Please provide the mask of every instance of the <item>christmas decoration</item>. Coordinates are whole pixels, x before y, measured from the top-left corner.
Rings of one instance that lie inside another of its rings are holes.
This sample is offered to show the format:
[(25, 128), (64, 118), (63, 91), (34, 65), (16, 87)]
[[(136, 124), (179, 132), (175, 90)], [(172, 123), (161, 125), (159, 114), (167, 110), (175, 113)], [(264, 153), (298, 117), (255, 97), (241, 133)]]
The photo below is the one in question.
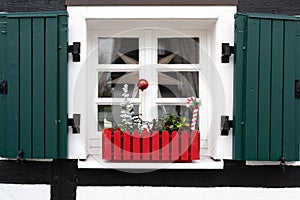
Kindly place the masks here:
[(124, 98), (124, 102), (120, 104), (120, 105), (122, 109), (120, 117), (121, 117), (121, 130), (123, 131), (128, 130), (132, 130), (133, 128), (133, 123), (132, 119), (134, 115), (133, 106), (133, 105), (130, 101), (129, 95), (128, 92), (128, 86), (129, 85), (125, 84), (122, 89), (123, 90), (123, 94), (122, 95)]
[(201, 101), (199, 100), (195, 97), (189, 97), (186, 102), (186, 107), (191, 107), (193, 114), (191, 126), (191, 130), (195, 130), (196, 123), (197, 121), (197, 117), (199, 108), (201, 105)]
[(149, 87), (147, 86), (149, 85), (147, 80), (145, 79), (140, 79), (137, 84), (138, 87), (142, 92)]

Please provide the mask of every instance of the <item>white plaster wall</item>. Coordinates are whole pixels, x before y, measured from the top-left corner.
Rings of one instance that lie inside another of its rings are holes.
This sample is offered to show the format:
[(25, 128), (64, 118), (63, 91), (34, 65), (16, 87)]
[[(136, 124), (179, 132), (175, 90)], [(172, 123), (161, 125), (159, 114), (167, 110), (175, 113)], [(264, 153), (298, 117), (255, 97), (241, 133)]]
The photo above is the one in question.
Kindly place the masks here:
[(50, 200), (50, 185), (30, 185), (10, 184), (0, 184), (0, 200)]
[(268, 199), (277, 200), (285, 199), (292, 200), (300, 200), (300, 188), (281, 188), (277, 189), (255, 188), (231, 188), (227, 187), (219, 188), (190, 188), (168, 187), (77, 187), (77, 200), (94, 200), (98, 199), (113, 200), (158, 200), (264, 200)]

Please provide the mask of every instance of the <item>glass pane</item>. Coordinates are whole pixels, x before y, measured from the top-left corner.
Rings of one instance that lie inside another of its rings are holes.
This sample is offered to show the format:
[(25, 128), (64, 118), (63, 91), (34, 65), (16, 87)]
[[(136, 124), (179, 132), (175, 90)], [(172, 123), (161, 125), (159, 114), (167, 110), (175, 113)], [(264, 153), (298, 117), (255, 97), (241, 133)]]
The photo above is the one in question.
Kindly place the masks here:
[(139, 79), (137, 78), (139, 77), (138, 72), (99, 72), (98, 75), (98, 96), (99, 98), (103, 97), (110, 98), (114, 97), (117, 98), (123, 98), (122, 94), (123, 92), (122, 88), (124, 87), (124, 83), (128, 85), (128, 92), (130, 96), (130, 98), (136, 98), (138, 97), (138, 93), (139, 91), (136, 85)]
[(139, 62), (139, 39), (137, 38), (111, 38), (99, 37), (98, 40), (98, 63), (101, 64), (138, 64)]
[[(183, 117), (186, 118), (186, 122), (191, 125), (192, 119), (193, 114), (191, 109), (186, 107), (187, 106), (175, 105), (159, 105), (158, 108), (158, 118), (163, 117), (170, 114), (175, 115), (177, 115), (183, 118)], [(198, 122), (196, 125), (196, 129), (198, 126)]]
[(199, 62), (199, 38), (159, 38), (158, 41), (158, 63), (161, 64), (198, 64)]
[[(122, 111), (121, 106), (117, 105), (112, 105), (114, 106), (108, 105), (98, 105), (98, 131), (100, 131), (104, 128), (115, 128), (119, 127), (121, 119), (120, 121), (120, 119), (121, 109)], [(137, 105), (135, 105), (133, 109), (134, 109), (134, 113), (138, 113), (139, 106)]]
[(187, 98), (193, 96), (198, 98), (199, 96), (199, 73), (197, 72), (183, 72), (179, 71), (181, 72), (159, 72), (158, 75), (158, 97), (161, 98)]

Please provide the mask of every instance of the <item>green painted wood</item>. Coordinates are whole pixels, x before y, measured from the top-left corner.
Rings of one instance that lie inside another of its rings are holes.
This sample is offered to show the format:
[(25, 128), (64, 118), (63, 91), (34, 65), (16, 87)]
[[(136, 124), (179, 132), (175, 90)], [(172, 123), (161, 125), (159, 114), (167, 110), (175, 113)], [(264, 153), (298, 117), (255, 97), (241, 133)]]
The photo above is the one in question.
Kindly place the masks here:
[[(66, 12), (53, 12), (45, 13), (13, 13), (0, 15), (0, 22), (7, 17), (7, 34), (1, 34), (0, 39), (1, 44), (0, 51), (0, 79), (5, 78), (8, 82), (9, 87), (8, 95), (0, 96), (1, 105), (0, 122), (1, 127), (0, 138), (0, 157), (16, 158), (17, 154), (19, 150), (24, 151), (24, 158), (67, 158), (67, 152), (67, 76), (67, 30), (68, 24)], [(0, 23), (0, 30), (4, 30), (1, 22)]]
[(242, 134), (244, 131), (244, 121), (245, 117), (244, 106), (244, 102), (245, 98), (243, 98), (244, 90), (244, 80), (243, 76), (244, 72), (244, 59), (246, 51), (245, 50), (245, 23), (246, 17), (241, 15), (237, 15), (235, 23), (235, 52), (234, 61), (235, 65), (234, 70), (234, 97), (233, 104), (234, 102), (233, 111), (233, 122), (234, 130), (233, 135), (234, 133), (233, 142), (233, 156), (235, 159), (242, 160), (244, 157), (244, 135)]
[(258, 113), (259, 111), (258, 118), (258, 156), (257, 160), (269, 160), (270, 146), (270, 109), (271, 83), (271, 41), (272, 35), (271, 20), (264, 19), (260, 21), (260, 35), (259, 68), (259, 102)]
[(282, 132), (283, 124), (282, 126), (283, 104), (283, 65), (284, 59), (283, 55), (284, 49), (284, 22), (280, 20), (273, 20), (272, 35), (272, 78), (271, 85), (272, 83), (271, 94), (271, 124), (270, 147), (270, 160), (280, 160), (282, 153)]
[(296, 112), (295, 113), (296, 106), (295, 108), (296, 99), (294, 98), (295, 94), (295, 81), (296, 79), (295, 75), (296, 61), (295, 56), (296, 58), (296, 38), (295, 34), (296, 30), (296, 22), (292, 21), (285, 22), (284, 47), (284, 81), (283, 104), (283, 157), (287, 160), (299, 160), (299, 142), (294, 142), (296, 137), (297, 139), (295, 126), (296, 126), (295, 116)]
[(7, 102), (7, 126), (6, 143), (7, 147), (5, 156), (12, 158), (16, 158), (19, 147), (19, 122), (20, 124), (19, 117), (19, 86), (19, 72), (20, 74), (19, 67), (19, 18), (11, 19), (9, 17), (7, 28), (7, 75), (8, 87)]
[[(299, 123), (300, 117), (299, 99), (295, 99), (295, 80), (300, 78), (299, 59), (300, 61), (300, 18), (268, 15), (264, 16), (253, 14), (236, 14), (235, 49), (234, 100), (234, 119), (233, 142), (234, 159), (243, 160), (264, 160), (279, 161), (282, 157), (290, 161), (299, 160), (300, 156), (299, 141), (300, 127)], [(242, 127), (243, 121), (245, 121), (245, 128)]]
[[(300, 43), (300, 22), (297, 22), (296, 25), (296, 35), (295, 46), (297, 47), (296, 50), (296, 58), (295, 77), (296, 80), (300, 80), (300, 67), (299, 69), (300, 63)], [(298, 141), (298, 145), (297, 143), (298, 148), (296, 149), (300, 149), (299, 147), (300, 139), (300, 123), (298, 123), (300, 120), (300, 102), (298, 98), (295, 103), (295, 110), (296, 114), (295, 119), (296, 123), (295, 128), (296, 132), (295, 134), (296, 136), (295, 141)], [(300, 158), (300, 151), (298, 151), (298, 155)]]
[[(6, 53), (7, 51), (6, 47), (7, 35), (6, 30), (7, 32), (7, 20), (6, 16), (4, 16), (0, 15), (0, 81), (2, 80), (6, 80)], [(6, 154), (6, 133), (7, 131), (6, 126), (7, 100), (7, 96), (5, 95), (1, 95), (0, 93), (0, 125), (1, 129), (0, 134), (0, 155), (2, 155)]]
[(258, 115), (258, 70), (260, 46), (259, 34), (260, 22), (257, 20), (252, 19), (248, 19), (248, 23), (247, 52), (247, 65), (245, 79), (246, 83), (245, 99), (246, 97), (245, 112), (246, 112), (245, 117), (245, 150), (247, 159), (254, 160), (252, 159), (257, 159), (257, 131), (258, 125), (257, 121)]
[(32, 76), (32, 85), (33, 89), (32, 98), (32, 120), (33, 124), (32, 133), (32, 157), (37, 158), (44, 158), (45, 154), (44, 148), (45, 132), (45, 114), (44, 110), (45, 100), (45, 92), (44, 88), (45, 88), (44, 78), (45, 72), (44, 68), (45, 54), (44, 46), (45, 38), (44, 34), (45, 32), (45, 27), (44, 18), (34, 18), (32, 22), (33, 35), (32, 36), (32, 67), (33, 71)]
[(32, 36), (31, 18), (20, 18), (20, 45), (19, 49), (20, 55), (20, 123), (20, 150), (24, 152), (24, 158), (31, 158), (32, 154), (32, 98), (31, 100), (32, 94), (32, 56), (31, 52), (32, 46), (31, 47), (32, 41), (31, 42)]
[(45, 158), (54, 158), (58, 157), (58, 128), (57, 124), (58, 120), (58, 108), (57, 110), (58, 104), (58, 59), (57, 61), (58, 53), (58, 48), (57, 44), (58, 36), (57, 24), (58, 22), (56, 17), (46, 18), (45, 27), (46, 27), (45, 32), (45, 74), (47, 74), (45, 78), (45, 86), (46, 90), (45, 93)]
[(58, 18), (58, 28), (59, 32), (58, 37), (58, 48), (59, 54), (58, 52), (59, 68), (59, 80), (58, 78), (59, 84), (59, 94), (60, 103), (58, 104), (59, 108), (59, 116), (58, 139), (59, 142), (58, 147), (58, 157), (61, 158), (66, 158), (67, 156), (67, 151), (68, 143), (66, 135), (67, 120), (68, 106), (67, 101), (68, 103), (68, 98), (66, 94), (68, 94), (68, 81), (67, 76), (68, 78), (67, 55), (67, 51), (68, 31), (68, 20), (67, 16), (62, 16)]

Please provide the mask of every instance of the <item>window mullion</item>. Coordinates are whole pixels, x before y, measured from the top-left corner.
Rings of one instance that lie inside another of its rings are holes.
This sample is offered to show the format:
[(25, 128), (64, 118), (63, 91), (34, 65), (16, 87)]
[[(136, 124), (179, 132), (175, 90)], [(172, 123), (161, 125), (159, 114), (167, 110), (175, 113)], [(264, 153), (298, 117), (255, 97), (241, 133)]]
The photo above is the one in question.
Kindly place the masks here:
[(142, 57), (141, 62), (142, 66), (140, 72), (140, 78), (143, 78), (147, 80), (149, 84), (148, 88), (143, 92), (140, 93), (141, 97), (140, 96), (141, 100), (142, 103), (140, 107), (140, 111), (142, 114), (142, 119), (148, 121), (152, 121), (153, 118), (157, 118), (157, 111), (155, 101), (157, 97), (157, 73), (155, 67), (155, 55), (156, 51), (155, 44), (155, 39), (153, 39), (153, 31), (151, 30), (145, 30), (144, 35), (142, 39), (140, 50), (142, 51)]

